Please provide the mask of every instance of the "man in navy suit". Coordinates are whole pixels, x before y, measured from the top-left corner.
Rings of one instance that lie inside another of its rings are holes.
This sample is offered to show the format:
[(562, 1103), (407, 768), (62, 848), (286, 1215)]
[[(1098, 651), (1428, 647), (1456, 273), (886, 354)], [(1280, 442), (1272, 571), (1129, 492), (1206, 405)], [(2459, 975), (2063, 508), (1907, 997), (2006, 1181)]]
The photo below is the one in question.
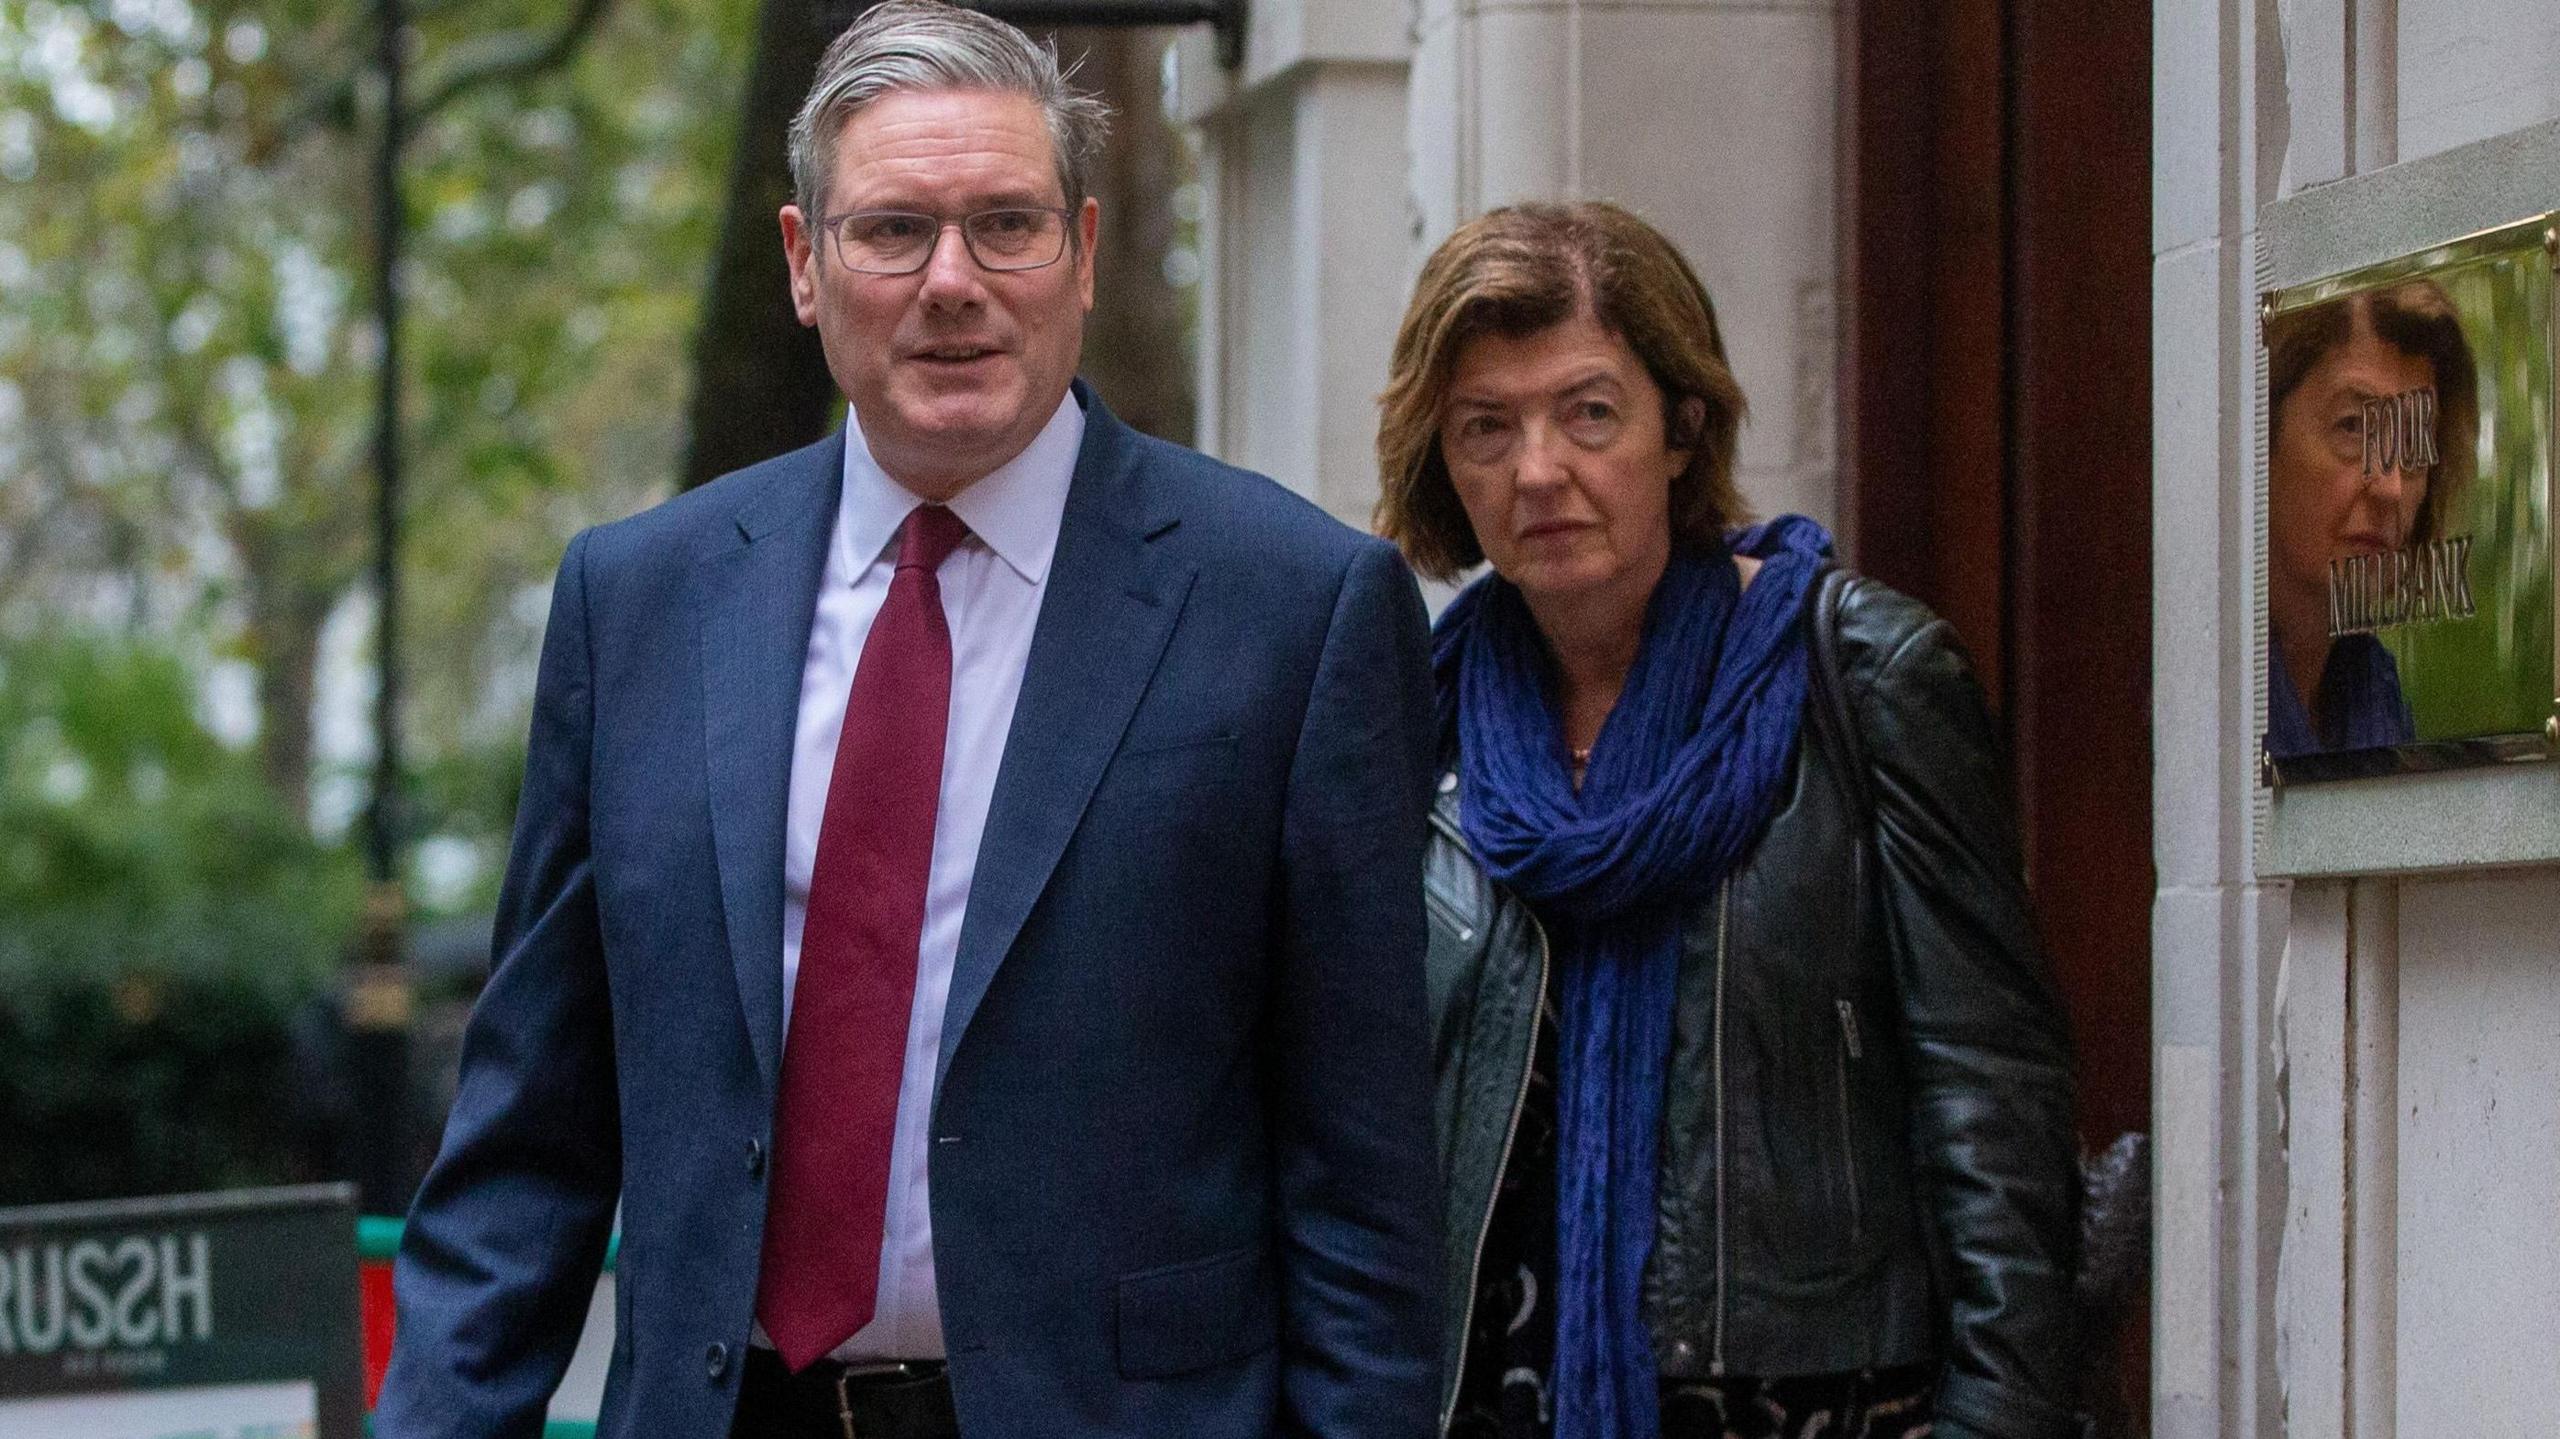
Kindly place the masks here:
[(1397, 558), (1267, 481), (1127, 430), (1073, 376), (1092, 292), (1098, 209), (1084, 188), (1103, 117), (1018, 30), (930, 0), (876, 6), (830, 49), (792, 138), (797, 200), (780, 213), (796, 301), (851, 406), (844, 432), (573, 540), (556, 584), (492, 976), (466, 1037), (460, 1092), (398, 1260), (399, 1338), (376, 1418), (383, 1439), (530, 1437), (568, 1359), (619, 1204), (618, 1316), (601, 1429), (614, 1439), (1423, 1436), (1434, 1432), (1438, 1207), (1422, 991), (1421, 869), (1431, 726), (1424, 611)]

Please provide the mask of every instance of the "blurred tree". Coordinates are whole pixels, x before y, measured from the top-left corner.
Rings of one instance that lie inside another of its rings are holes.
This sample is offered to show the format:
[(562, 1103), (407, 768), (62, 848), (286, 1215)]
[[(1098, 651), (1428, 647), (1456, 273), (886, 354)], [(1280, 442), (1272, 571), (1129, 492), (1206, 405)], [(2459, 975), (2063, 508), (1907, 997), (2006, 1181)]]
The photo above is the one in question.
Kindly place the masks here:
[(294, 1133), (281, 1112), (290, 1017), (321, 988), (359, 901), (363, 876), (350, 853), (318, 844), (257, 774), (254, 760), (219, 743), (195, 716), (195, 680), (179, 657), (147, 642), (59, 635), (0, 645), (0, 1134), (0, 1204), (276, 1181), (294, 1176)]
[[(361, 797), (370, 426), (378, 336), (370, 329), (368, 157), (379, 105), (364, 0), (0, 0), (0, 1134), (0, 1202), (274, 1181), (298, 1175), (289, 1108), (288, 1030), (312, 1015), (354, 929), (362, 874), (336, 833)], [(510, 816), (545, 581), (568, 534), (671, 490), (688, 341), (730, 136), (748, 22), (717, 0), (414, 0), (415, 112), (407, 158), (408, 741), (428, 836), (414, 860), (431, 908), (485, 905)]]
[[(363, 600), (373, 333), (365, 294), (368, 5), (350, 0), (0, 0), (0, 476), (0, 633), (95, 624), (164, 636), (246, 690), (262, 773), (293, 812), (333, 820), (352, 812), (356, 780), (315, 765), (315, 678), (330, 620)], [(719, 0), (422, 0), (414, 6), (418, 101), (408, 158), (411, 652), (408, 741), (424, 761), (519, 741), (528, 657), (542, 617), (539, 590), (570, 530), (632, 509), (671, 487), (687, 337), (718, 199), (748, 25)]]
[(214, 740), (197, 716), (194, 681), (180, 658), (153, 644), (75, 635), (16, 642), (0, 649), (0, 971), (15, 980), (46, 966), (79, 972), (117, 963), (163, 975), (234, 977), (290, 993), (325, 971), (357, 902), (360, 882), (353, 859), (322, 849), (262, 781), (251, 761)]
[(686, 454), (681, 481), (688, 488), (807, 443), (825, 433), (838, 396), (813, 330), (800, 326), (791, 300), (777, 212), (792, 199), (785, 143), (789, 123), (801, 105), (824, 49), (857, 9), (804, 0), (763, 0), (726, 183), (721, 226), (694, 343)]

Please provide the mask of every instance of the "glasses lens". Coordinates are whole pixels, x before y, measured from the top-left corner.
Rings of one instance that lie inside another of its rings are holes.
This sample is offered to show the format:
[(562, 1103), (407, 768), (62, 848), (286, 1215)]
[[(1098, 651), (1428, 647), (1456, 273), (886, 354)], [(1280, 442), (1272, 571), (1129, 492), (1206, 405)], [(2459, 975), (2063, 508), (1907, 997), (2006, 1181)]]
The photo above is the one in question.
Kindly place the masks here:
[(968, 217), (963, 225), (971, 250), (981, 265), (994, 270), (1035, 268), (1054, 262), (1062, 251), (1065, 229), (1062, 217), (1052, 210), (1025, 208), (981, 211)]
[(901, 273), (920, 266), (940, 228), (931, 216), (899, 212), (861, 212), (844, 216), (838, 225), (839, 249), (846, 264), (859, 272)]

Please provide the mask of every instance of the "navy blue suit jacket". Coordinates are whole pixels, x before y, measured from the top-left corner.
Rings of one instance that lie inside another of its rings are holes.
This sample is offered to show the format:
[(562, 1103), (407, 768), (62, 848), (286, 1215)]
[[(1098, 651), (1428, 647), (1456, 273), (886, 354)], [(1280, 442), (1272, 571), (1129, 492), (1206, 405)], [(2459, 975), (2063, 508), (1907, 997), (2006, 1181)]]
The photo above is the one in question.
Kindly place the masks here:
[[(1269, 482), (1127, 429), (1078, 386), (1090, 413), (959, 940), (932, 1116), (931, 1199), (940, 1305), (963, 1432), (979, 1436), (1424, 1436), (1434, 1430), (1440, 1234), (1420, 963), (1431, 704), (1424, 609), (1397, 556)], [(735, 474), (571, 542), (555, 588), (491, 980), (473, 1015), (444, 1146), (412, 1213), (397, 1267), (399, 1337), (376, 1417), (382, 1439), (530, 1437), (570, 1355), (619, 1201), (618, 1329), (601, 1424), (608, 1439), (714, 1439), (727, 1433), (753, 1314), (778, 1061), (786, 792), (805, 647), (841, 482), (842, 436)]]

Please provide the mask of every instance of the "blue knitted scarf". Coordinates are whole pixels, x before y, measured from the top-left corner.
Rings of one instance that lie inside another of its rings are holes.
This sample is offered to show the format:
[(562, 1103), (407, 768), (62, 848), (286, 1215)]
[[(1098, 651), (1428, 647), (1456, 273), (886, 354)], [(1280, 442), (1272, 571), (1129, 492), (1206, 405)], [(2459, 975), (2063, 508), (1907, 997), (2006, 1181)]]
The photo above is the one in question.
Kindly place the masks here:
[(1582, 788), (1576, 792), (1550, 691), (1548, 651), (1518, 590), (1495, 575), (1473, 584), (1450, 605), (1434, 631), (1434, 662), (1444, 726), (1454, 724), (1459, 747), (1463, 829), (1487, 875), (1529, 902), (1548, 926), (1557, 955), (1560, 1004), (1555, 1439), (1659, 1439), (1658, 1374), (1640, 1307), (1641, 1280), (1654, 1238), (1658, 1141), (1685, 909), (1714, 888), (1756, 841), (1777, 806), (1790, 768), (1807, 690), (1806, 599), (1830, 552), (1829, 536), (1814, 522), (1791, 514), (1730, 536), (1733, 551), (1765, 562), (1747, 591), (1727, 556), (1675, 554), (1649, 600), (1636, 660), (1593, 748)]

